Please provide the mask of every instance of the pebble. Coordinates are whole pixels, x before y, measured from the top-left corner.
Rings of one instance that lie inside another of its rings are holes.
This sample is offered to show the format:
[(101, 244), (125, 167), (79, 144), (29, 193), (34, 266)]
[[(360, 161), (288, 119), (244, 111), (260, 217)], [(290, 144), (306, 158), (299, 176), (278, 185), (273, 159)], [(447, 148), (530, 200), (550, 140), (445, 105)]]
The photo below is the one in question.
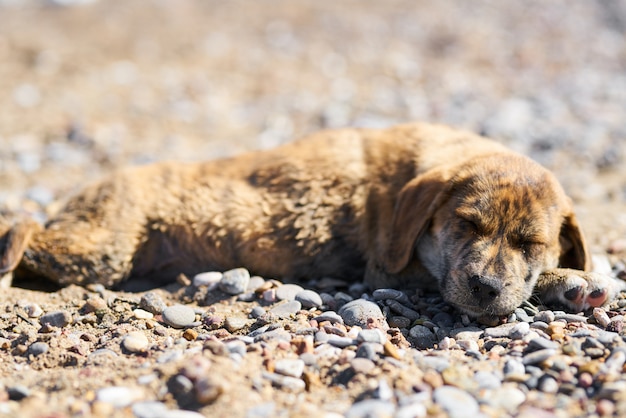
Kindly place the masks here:
[(534, 317), (534, 322), (543, 322), (547, 324), (555, 321), (555, 315), (553, 311), (548, 310), (544, 310), (537, 313)]
[(382, 289), (377, 289), (372, 292), (372, 296), (375, 300), (380, 301), (387, 300), (392, 299), (390, 300), (395, 300), (405, 305), (412, 305), (407, 295), (403, 292), (395, 289), (385, 288), (380, 288)]
[(263, 372), (262, 377), (270, 381), (273, 385), (277, 386), (282, 389), (293, 392), (302, 392), (306, 386), (304, 381), (298, 378), (283, 375), (276, 373)]
[(425, 326), (421, 325), (416, 325), (409, 330), (409, 336), (418, 348), (423, 349), (433, 348), (437, 341), (436, 337), (430, 329)]
[(350, 361), (350, 365), (355, 372), (361, 374), (368, 374), (376, 368), (376, 365), (371, 359), (363, 357), (359, 357), (357, 351), (357, 357), (356, 357)]
[(143, 391), (137, 388), (120, 386), (113, 386), (111, 387), (107, 387), (100, 389), (96, 392), (96, 400), (109, 404), (117, 408), (124, 408), (139, 400), (143, 397)]
[(497, 338), (510, 337), (510, 334), (513, 328), (519, 324), (516, 323), (509, 323), (494, 327), (489, 327), (484, 330), (484, 337)]
[(143, 309), (139, 308), (133, 310), (133, 314), (136, 319), (141, 319), (145, 320), (146, 319), (150, 319), (154, 318), (154, 314)]
[(386, 340), (386, 336), (385, 336), (380, 329), (364, 329), (360, 330), (356, 338), (357, 342), (363, 342), (383, 344)]
[(126, 350), (131, 353), (143, 353), (148, 349), (149, 345), (149, 341), (144, 332), (139, 331), (135, 331), (128, 334), (123, 338), (122, 343), (122, 347)]
[(266, 310), (262, 307), (260, 306), (256, 306), (252, 308), (250, 312), (250, 316), (253, 318), (259, 318), (266, 314)]
[(304, 290), (301, 286), (294, 284), (283, 284), (276, 288), (276, 296), (279, 300), (283, 300), (292, 301), (296, 299), (296, 295)]
[(433, 397), (434, 402), (441, 406), (449, 415), (452, 418), (476, 417), (479, 413), (479, 406), (477, 401), (467, 392), (456, 387), (443, 385), (434, 390)]
[(25, 310), (27, 314), (30, 318), (36, 318), (40, 317), (43, 313), (43, 310), (38, 304), (34, 303), (30, 303), (32, 304), (28, 304), (25, 308)]
[(22, 385), (15, 385), (7, 388), (6, 390), (9, 400), (16, 401), (20, 401), (26, 398), (31, 395), (31, 391), (26, 387)]
[(314, 318), (315, 321), (320, 322), (328, 321), (332, 323), (335, 323), (344, 324), (344, 320), (343, 319), (340, 315), (333, 311), (326, 311)]
[(219, 287), (222, 291), (231, 295), (238, 295), (246, 292), (250, 279), (250, 275), (247, 269), (243, 268), (237, 268), (224, 272), (222, 278), (219, 283)]
[(342, 317), (345, 324), (351, 326), (359, 326), (363, 328), (370, 328), (375, 327), (384, 329), (388, 329), (388, 325), (380, 308), (376, 303), (368, 301), (364, 299), (355, 299), (355, 300), (348, 302), (339, 309), (338, 314)]
[(227, 316), (224, 322), (224, 326), (229, 332), (233, 333), (242, 329), (246, 327), (249, 323), (247, 319), (235, 316)]
[(301, 359), (280, 359), (275, 362), (274, 367), (275, 372), (286, 376), (290, 376), (296, 378), (300, 378), (304, 372), (305, 364)]
[(301, 303), (302, 307), (306, 309), (322, 307), (323, 303), (321, 296), (317, 292), (310, 290), (302, 290), (295, 295), (295, 300)]
[(213, 271), (207, 272), (197, 274), (193, 277), (192, 281), (192, 285), (195, 287), (209, 286), (213, 286), (220, 282), (223, 276), (222, 272)]
[(147, 292), (141, 297), (139, 305), (142, 309), (156, 315), (160, 315), (167, 306), (163, 300), (160, 295), (155, 292)]
[(60, 328), (67, 326), (73, 322), (72, 316), (69, 312), (64, 310), (47, 313), (40, 317), (40, 325), (47, 325)]
[(48, 344), (44, 342), (35, 342), (30, 345), (28, 349), (28, 353), (34, 356), (38, 356), (42, 354), (44, 354), (49, 351), (49, 347), (50, 348)]
[(295, 300), (292, 300), (278, 305), (270, 309), (269, 313), (278, 317), (279, 318), (288, 318), (296, 313), (302, 309), (302, 306), (300, 302)]
[(555, 355), (558, 352), (554, 349), (539, 349), (541, 350), (534, 351), (530, 353), (525, 355), (523, 359), (523, 364), (527, 365), (531, 365), (535, 364), (540, 363)]
[(344, 418), (390, 418), (394, 416), (395, 406), (392, 402), (375, 399), (367, 399), (354, 403), (346, 413)]
[(194, 310), (186, 305), (177, 304), (166, 308), (162, 311), (162, 315), (163, 321), (169, 325), (174, 328), (182, 328), (190, 326), (194, 324), (196, 316)]
[(599, 325), (605, 328), (609, 325), (610, 321), (610, 319), (605, 310), (601, 308), (594, 308), (593, 311), (593, 315)]
[(509, 333), (509, 337), (513, 339), (521, 339), (525, 337), (530, 331), (530, 326), (528, 322), (520, 322), (513, 326)]
[(404, 317), (408, 318), (410, 321), (414, 321), (420, 318), (420, 316), (418, 312), (403, 305), (399, 302), (392, 299), (386, 300), (386, 305), (393, 311), (399, 314)]

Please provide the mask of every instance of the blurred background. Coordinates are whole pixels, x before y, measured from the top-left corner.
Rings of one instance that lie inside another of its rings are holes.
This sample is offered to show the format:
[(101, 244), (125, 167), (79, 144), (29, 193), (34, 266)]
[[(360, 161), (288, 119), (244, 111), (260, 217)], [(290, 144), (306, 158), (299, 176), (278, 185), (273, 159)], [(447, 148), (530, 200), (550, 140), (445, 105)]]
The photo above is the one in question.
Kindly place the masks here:
[(269, 148), (322, 128), (347, 126), (380, 127), (415, 120), (445, 123), (491, 136), (553, 169), (575, 202), (595, 249), (620, 248), (626, 236), (626, 0), (531, 0), (522, 2), (489, 0), (382, 0), (229, 0), (0, 0), (0, 207), (31, 212), (40, 217), (80, 187), (120, 166), (170, 159), (193, 161), (232, 155), (246, 150)]

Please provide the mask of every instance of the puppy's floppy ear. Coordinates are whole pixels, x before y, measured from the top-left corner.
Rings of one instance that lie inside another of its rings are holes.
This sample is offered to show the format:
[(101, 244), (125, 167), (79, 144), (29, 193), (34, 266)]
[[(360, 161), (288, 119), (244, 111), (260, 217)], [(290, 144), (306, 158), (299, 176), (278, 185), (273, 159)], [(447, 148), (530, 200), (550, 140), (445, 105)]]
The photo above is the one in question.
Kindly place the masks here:
[(399, 272), (409, 263), (415, 243), (427, 229), (435, 212), (448, 198), (450, 185), (449, 178), (445, 171), (430, 171), (418, 176), (406, 184), (400, 192), (394, 210), (391, 226), (387, 240), (387, 244), (384, 256), (384, 265), (387, 272), (394, 274)]
[(572, 210), (564, 218), (561, 228), (559, 240), (561, 247), (561, 251), (559, 259), (559, 267), (566, 268), (570, 268), (587, 271), (591, 270), (591, 259), (581, 228)]

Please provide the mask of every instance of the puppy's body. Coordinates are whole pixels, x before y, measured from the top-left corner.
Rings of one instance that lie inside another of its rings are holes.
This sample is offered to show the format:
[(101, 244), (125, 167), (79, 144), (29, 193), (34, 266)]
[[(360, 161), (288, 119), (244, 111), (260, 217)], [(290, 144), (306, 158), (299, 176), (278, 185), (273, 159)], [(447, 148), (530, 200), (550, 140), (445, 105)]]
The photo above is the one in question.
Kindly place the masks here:
[[(6, 249), (1, 267), (8, 271), (18, 266), (63, 284), (99, 282), (111, 287), (130, 277), (145, 277), (158, 282), (170, 281), (180, 272), (189, 274), (244, 266), (258, 275), (288, 279), (332, 277), (356, 280), (366, 279), (371, 286), (439, 287), (445, 299), (470, 314), (505, 315), (529, 297), (541, 273), (550, 272), (549, 294), (575, 308), (603, 303), (614, 289), (589, 275), (558, 274), (557, 266), (588, 270), (590, 261), (570, 203), (553, 176), (534, 162), (482, 137), (439, 126), (412, 124), (384, 130), (339, 130), (322, 132), (271, 151), (250, 153), (231, 159), (196, 164), (164, 163), (123, 170), (103, 182), (90, 187), (69, 202), (66, 208), (41, 231), (31, 224), (16, 226), (3, 236)], [(563, 280), (553, 280), (555, 274)]]

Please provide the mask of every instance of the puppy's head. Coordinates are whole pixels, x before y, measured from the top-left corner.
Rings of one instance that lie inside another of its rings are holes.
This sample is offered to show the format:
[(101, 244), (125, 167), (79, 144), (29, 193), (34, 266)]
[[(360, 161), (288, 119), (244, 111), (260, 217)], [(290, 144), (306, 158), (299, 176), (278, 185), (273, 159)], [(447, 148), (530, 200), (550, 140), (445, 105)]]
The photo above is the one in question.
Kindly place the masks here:
[(525, 157), (501, 154), (475, 159), (463, 166), (446, 168), (421, 175), (405, 186), (399, 197), (394, 214), (385, 265), (390, 273), (400, 273), (414, 256), (418, 257), (423, 265), (437, 280), (444, 299), (466, 313), (476, 316), (486, 315), (499, 316), (507, 315), (529, 297), (541, 272), (556, 267), (566, 267), (584, 270), (589, 268), (589, 261), (584, 240), (573, 212), (571, 203), (552, 174), (545, 169)]

